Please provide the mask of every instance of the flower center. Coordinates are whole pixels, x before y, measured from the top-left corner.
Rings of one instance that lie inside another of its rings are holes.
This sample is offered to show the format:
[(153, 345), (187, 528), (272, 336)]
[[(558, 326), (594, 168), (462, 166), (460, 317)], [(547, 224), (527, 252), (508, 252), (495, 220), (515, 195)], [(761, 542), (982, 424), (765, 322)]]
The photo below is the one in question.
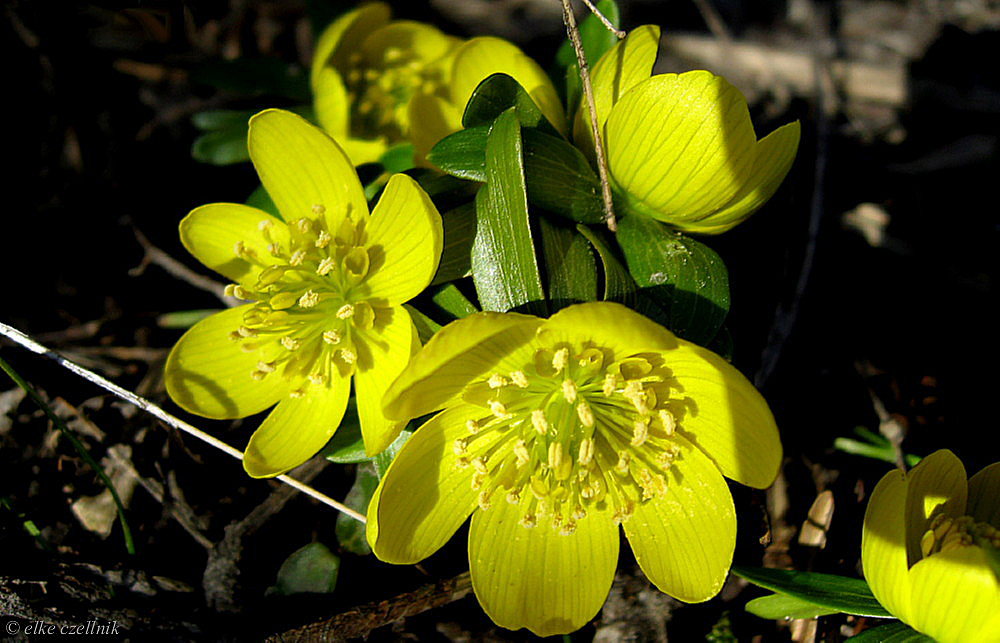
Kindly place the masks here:
[(989, 524), (984, 522), (977, 522), (970, 516), (951, 517), (945, 514), (938, 514), (932, 521), (920, 541), (921, 551), (924, 558), (934, 554), (974, 545), (987, 546), (1000, 550), (1000, 531)]
[(291, 383), (291, 397), (302, 397), (310, 384), (319, 386), (327, 384), (333, 375), (350, 376), (356, 370), (363, 333), (374, 326), (376, 311), (368, 299), (369, 292), (364, 282), (370, 267), (369, 250), (364, 244), (365, 220), (354, 221), (348, 212), (337, 230), (328, 229), (323, 205), (313, 205), (314, 218), (301, 218), (288, 225), (288, 242), (276, 241), (275, 227), (283, 224), (264, 219), (258, 227), (271, 257), (266, 262), (242, 241), (234, 245), (235, 255), (260, 268), (256, 283), (251, 287), (236, 284), (227, 286), (226, 294), (255, 303), (243, 316), (244, 324), (228, 335), (247, 352), (257, 351), (261, 358), (249, 376), (259, 380), (276, 373)]
[(428, 64), (413, 53), (398, 47), (388, 47), (380, 52), (381, 59), (367, 60), (359, 52), (351, 56), (344, 76), (350, 102), (356, 106), (351, 115), (351, 133), (363, 137), (385, 136), (392, 142), (404, 138), (409, 130), (408, 103), (411, 96), (418, 91), (430, 94), (440, 93), (444, 85), (440, 69)]
[(589, 346), (578, 350), (568, 344), (535, 350), (532, 363), (510, 373), (495, 373), (469, 384), (462, 393), (464, 401), (489, 409), (481, 418), (468, 420), (469, 436), (454, 441), (458, 467), (472, 466), (475, 470), (472, 481), (481, 509), (488, 509), (502, 487), (506, 501), (525, 507), (519, 524), (528, 528), (547, 520), (559, 534), (570, 534), (590, 510), (610, 510), (617, 524), (629, 517), (638, 502), (666, 494), (666, 473), (680, 452), (674, 438), (683, 399), (671, 397), (670, 374), (657, 354), (638, 355), (611, 362), (611, 352)]

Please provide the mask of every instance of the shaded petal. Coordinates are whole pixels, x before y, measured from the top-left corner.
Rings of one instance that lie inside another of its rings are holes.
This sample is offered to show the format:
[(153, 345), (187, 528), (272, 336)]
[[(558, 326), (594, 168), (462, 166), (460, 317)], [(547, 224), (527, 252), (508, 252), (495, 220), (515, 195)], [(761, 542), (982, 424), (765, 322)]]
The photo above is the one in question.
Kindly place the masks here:
[(428, 63), (444, 56), (459, 42), (456, 38), (447, 35), (429, 24), (405, 20), (397, 20), (379, 28), (368, 35), (361, 47), (361, 53), (369, 63), (375, 66), (397, 64), (386, 60), (389, 50), (401, 51), (406, 61), (416, 60), (422, 63)]
[(244, 468), (251, 477), (258, 478), (279, 475), (303, 463), (318, 452), (334, 434), (344, 416), (350, 391), (350, 379), (335, 376), (326, 386), (310, 386), (302, 398), (283, 398), (251, 437), (244, 454)]
[[(591, 72), (593, 92), (599, 130), (604, 131), (604, 124), (614, 104), (630, 89), (643, 80), (649, 78), (656, 59), (660, 33), (659, 25), (643, 25), (631, 31), (625, 39), (620, 41), (603, 55)], [(576, 112), (573, 134), (575, 143), (593, 160), (593, 136), (589, 115), (583, 98)]]
[(633, 87), (613, 108), (605, 126), (609, 169), (618, 185), (656, 217), (666, 221), (694, 221), (713, 213), (730, 201), (747, 181), (756, 157), (756, 139), (745, 100), (738, 90), (722, 78), (705, 71), (692, 71), (680, 75), (668, 74), (654, 76)]
[(407, 367), (390, 387), (383, 400), (385, 415), (390, 418), (402, 420), (417, 417), (441, 408), (458, 395), (468, 382), (494, 368), (509, 366), (509, 370), (521, 368), (520, 364), (512, 365), (511, 356), (528, 346), (543, 320), (523, 314), (486, 312), (473, 314), (449, 324), (435, 334), (423, 349), (414, 356)]
[(637, 504), (634, 513), (622, 525), (640, 568), (658, 589), (682, 601), (699, 602), (713, 598), (721, 589), (732, 561), (736, 534), (735, 508), (729, 489), (714, 463), (681, 437), (675, 441), (681, 449), (681, 456), (667, 472), (667, 495)]
[(1000, 641), (1000, 586), (987, 560), (985, 552), (978, 546), (966, 546), (932, 555), (918, 562), (910, 571), (911, 600), (912, 610), (908, 624), (939, 641), (970, 642)]
[(614, 360), (641, 352), (670, 350), (678, 347), (678, 338), (665, 328), (620, 304), (609, 302), (591, 302), (570, 306), (558, 312), (545, 322), (539, 332), (539, 340), (547, 343), (564, 341), (576, 344), (583, 340), (592, 342), (597, 346), (611, 349), (615, 353)]
[(978, 522), (985, 522), (1000, 530), (1000, 461), (986, 467), (970, 478), (968, 482), (968, 493), (966, 513), (971, 516)]
[(746, 182), (730, 203), (717, 212), (700, 221), (692, 223), (678, 223), (674, 226), (682, 230), (704, 234), (717, 234), (727, 231), (747, 218), (763, 205), (776, 191), (788, 172), (795, 158), (800, 136), (800, 127), (797, 121), (782, 126), (758, 142), (756, 158)]
[(596, 615), (609, 593), (618, 557), (619, 542), (618, 529), (606, 512), (591, 511), (570, 535), (561, 535), (546, 524), (527, 529), (518, 523), (523, 514), (523, 507), (509, 504), (498, 491), (490, 508), (473, 513), (469, 537), (469, 564), (474, 591), (485, 612), (498, 625), (511, 629), (526, 627), (538, 636), (565, 634), (580, 628)]
[(314, 106), (317, 120), (320, 126), (332, 137), (341, 141), (349, 135), (350, 100), (341, 76), (334, 68), (326, 67), (313, 72), (316, 79), (314, 86)]
[(421, 187), (406, 174), (395, 174), (390, 179), (377, 204), (367, 225), (367, 243), (371, 263), (365, 283), (374, 297), (392, 304), (400, 304), (419, 294), (431, 281), (439, 263), (443, 241), (443, 230), (441, 217), (433, 203)]
[(407, 108), (410, 128), (409, 137), (414, 146), (414, 161), (419, 164), (430, 166), (425, 157), (432, 147), (440, 140), (446, 136), (462, 128), (461, 123), (462, 111), (461, 106), (454, 105), (437, 96), (429, 94), (415, 94), (411, 98)]
[(447, 542), (476, 506), (477, 492), (471, 488), (472, 467), (457, 468), (452, 446), (456, 439), (469, 436), (465, 421), (482, 416), (482, 410), (470, 405), (460, 405), (441, 412), (419, 428), (402, 447), (380, 483), (368, 509), (367, 538), (376, 556), (383, 561), (398, 564), (413, 564), (431, 555)]
[(493, 37), (475, 37), (463, 44), (456, 53), (451, 78), (451, 101), (462, 111), (478, 85), (492, 74), (503, 73), (512, 77), (521, 85), (552, 125), (565, 136), (567, 130), (567, 124), (561, 101), (549, 78), (537, 63), (508, 41)]
[[(231, 280), (252, 287), (262, 267), (282, 262), (267, 251), (268, 242), (262, 235), (259, 224), (264, 221), (272, 223), (270, 230), (271, 239), (287, 247), (289, 240), (288, 228), (282, 221), (259, 209), (244, 205), (231, 203), (215, 203), (199, 207), (191, 211), (180, 223), (179, 230), (182, 243), (191, 254), (206, 266)], [(254, 253), (262, 265), (255, 265), (236, 255), (234, 251), (235, 244), (242, 241), (247, 249)]]
[(920, 541), (933, 517), (940, 513), (957, 516), (964, 515), (967, 498), (967, 478), (964, 464), (949, 450), (941, 449), (924, 458), (919, 464), (906, 474), (905, 479), (907, 485), (905, 513), (907, 555), (909, 564), (913, 566), (922, 556)]
[(331, 23), (318, 38), (314, 51), (311, 69), (311, 85), (315, 92), (318, 82), (318, 78), (323, 68), (329, 66), (343, 70), (349, 56), (357, 51), (366, 37), (371, 33), (389, 21), (391, 13), (390, 7), (382, 2), (373, 2), (354, 10), (346, 13)]
[(167, 359), (164, 376), (168, 394), (179, 406), (192, 413), (215, 419), (230, 419), (248, 416), (272, 406), (288, 389), (287, 382), (279, 377), (269, 377), (257, 381), (250, 376), (261, 357), (256, 352), (248, 353), (241, 350), (240, 344), (227, 337), (243, 324), (243, 314), (253, 306), (245, 305), (214, 314), (200, 321), (189, 329), (173, 347)]
[(746, 485), (765, 489), (776, 477), (782, 457), (782, 448), (775, 420), (764, 398), (738, 370), (713, 352), (678, 338), (678, 349), (661, 353), (683, 396), (671, 409), (678, 423), (678, 430), (714, 461), (724, 476)]
[(864, 576), (878, 602), (888, 611), (905, 622), (909, 622), (910, 608), (910, 594), (906, 545), (905, 511), (907, 491), (907, 484), (900, 470), (892, 470), (881, 479), (870, 496), (863, 523), (862, 542), (862, 563)]
[(367, 202), (352, 163), (337, 143), (321, 130), (297, 115), (283, 110), (269, 109), (254, 116), (250, 121), (249, 146), (251, 159), (265, 188), (285, 220), (291, 222), (303, 217), (314, 218), (313, 205), (324, 205), (329, 229), (336, 230), (345, 213), (350, 212), (356, 220), (368, 216)]
[(372, 456), (384, 450), (399, 434), (405, 422), (387, 420), (382, 411), (382, 399), (385, 392), (409, 361), (414, 352), (420, 348), (415, 328), (408, 312), (401, 305), (388, 308), (377, 308), (374, 330), (365, 333), (364, 338), (356, 344), (359, 353), (357, 370), (354, 380), (359, 418), (367, 456)]

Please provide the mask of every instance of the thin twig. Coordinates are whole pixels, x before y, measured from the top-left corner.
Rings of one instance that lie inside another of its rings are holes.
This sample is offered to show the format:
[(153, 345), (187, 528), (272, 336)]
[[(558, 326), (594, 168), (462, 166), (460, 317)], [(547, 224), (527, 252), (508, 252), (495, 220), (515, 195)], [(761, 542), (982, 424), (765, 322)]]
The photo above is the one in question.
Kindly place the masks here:
[(713, 35), (725, 43), (731, 43), (733, 39), (731, 33), (719, 14), (709, 0), (694, 0), (694, 2)]
[[(83, 368), (36, 342), (20, 331), (0, 322), (0, 334), (33, 352), (44, 356), (83, 378), (97, 385), (159, 419), (168, 425), (184, 432), (214, 447), (239, 460), (243, 460), (243, 454), (231, 446), (170, 414), (151, 402), (117, 385), (94, 373)], [(286, 475), (278, 475), (276, 479), (345, 514), (362, 523), (366, 522), (365, 516), (318, 491)]]
[(563, 10), (563, 17), (568, 36), (573, 46), (577, 60), (581, 82), (590, 120), (596, 155), (596, 159), (601, 183), (605, 221), (609, 231), (616, 232), (617, 226), (603, 141), (597, 120), (596, 107), (591, 82), (589, 69), (580, 38), (574, 15), (568, 0), (562, 0)]
[(619, 39), (624, 39), (627, 34), (625, 31), (617, 29), (599, 10), (590, 0), (583, 0), (584, 3), (591, 12), (593, 14), (600, 20), (603, 25)]
[(130, 276), (138, 276), (143, 273), (147, 265), (152, 264), (158, 265), (171, 275), (195, 287), (211, 293), (221, 300), (227, 307), (232, 307), (240, 303), (233, 298), (225, 295), (225, 285), (210, 278), (200, 275), (152, 244), (137, 228), (133, 226), (133, 233), (143, 249), (144, 255), (139, 265), (127, 271)]

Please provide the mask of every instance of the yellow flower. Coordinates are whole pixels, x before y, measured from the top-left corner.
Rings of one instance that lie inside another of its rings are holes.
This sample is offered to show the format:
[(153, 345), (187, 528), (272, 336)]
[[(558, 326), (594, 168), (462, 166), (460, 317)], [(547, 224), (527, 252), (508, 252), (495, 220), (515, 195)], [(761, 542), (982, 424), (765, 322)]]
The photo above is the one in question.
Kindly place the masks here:
[[(607, 152), (607, 161), (618, 201), (628, 211), (637, 212), (664, 222), (677, 229), (700, 234), (719, 234), (745, 220), (772, 196), (790, 168), (799, 142), (799, 122), (787, 123), (758, 142), (743, 95), (724, 79), (705, 71), (650, 76), (659, 40), (659, 27), (647, 25), (633, 31), (601, 58), (592, 71), (597, 117)], [(593, 158), (593, 138), (588, 112), (581, 103), (574, 124), (574, 140)]]
[(318, 38), (311, 69), (311, 81), (317, 118), (322, 127), (342, 144), (345, 151), (355, 165), (377, 161), (389, 145), (408, 140), (409, 126), (408, 103), (415, 93), (444, 94), (450, 54), (462, 41), (444, 34), (431, 25), (410, 21), (390, 21), (390, 8), (382, 2), (375, 2), (345, 14), (331, 24)]
[(996, 562), (1000, 538), (1000, 462), (990, 465), (968, 480), (962, 462), (948, 450), (940, 450), (925, 458), (906, 475), (896, 469), (885, 475), (873, 491), (865, 514), (862, 539), (862, 561), (865, 577), (875, 597), (889, 612), (918, 631), (944, 643), (1000, 641), (1000, 584), (995, 567), (991, 567), (990, 555)]
[(533, 100), (544, 115), (557, 130), (565, 134), (568, 129), (562, 104), (554, 87), (548, 77), (538, 64), (510, 42), (494, 37), (478, 37), (469, 40), (456, 49), (448, 61), (446, 81), (441, 92), (422, 92), (414, 95), (409, 107), (410, 137), (414, 145), (416, 158), (422, 158), (437, 141), (461, 128), (461, 118), (467, 103), (477, 86), (493, 73), (504, 73), (516, 80)]
[(442, 546), (471, 514), (469, 561), (474, 591), (487, 614), (499, 625), (513, 629), (524, 627), (541, 636), (570, 632), (582, 626), (599, 610), (609, 591), (617, 561), (621, 523), (640, 567), (659, 589), (685, 602), (705, 601), (719, 592), (731, 563), (737, 529), (733, 502), (723, 475), (759, 489), (771, 484), (782, 456), (777, 430), (765, 401), (746, 379), (717, 355), (683, 340), (620, 304), (589, 303), (568, 307), (546, 320), (514, 313), (478, 313), (452, 323), (437, 333), (390, 387), (384, 400), (387, 415), (401, 420), (444, 409), (416, 431), (391, 464), (368, 509), (367, 538), (378, 558), (406, 565), (424, 559)]
[(209, 204), (193, 210), (180, 224), (181, 241), (205, 265), (235, 282), (226, 292), (249, 303), (203, 319), (183, 335), (168, 357), (165, 374), (168, 393), (180, 407), (202, 416), (221, 419), (249, 416), (277, 404), (251, 437), (244, 456), (244, 468), (253, 477), (275, 476), (300, 464), (321, 449), (336, 430), (344, 414), (353, 378), (366, 453), (378, 453), (394, 439), (402, 424), (385, 419), (379, 403), (385, 391), (419, 346), (412, 320), (401, 304), (419, 293), (432, 279), (442, 248), (442, 224), (438, 212), (422, 189), (406, 175), (393, 175), (371, 215), (354, 168), (335, 141), (293, 113), (269, 109), (250, 119), (249, 147), (252, 162), (284, 220), (248, 206), (230, 203)]

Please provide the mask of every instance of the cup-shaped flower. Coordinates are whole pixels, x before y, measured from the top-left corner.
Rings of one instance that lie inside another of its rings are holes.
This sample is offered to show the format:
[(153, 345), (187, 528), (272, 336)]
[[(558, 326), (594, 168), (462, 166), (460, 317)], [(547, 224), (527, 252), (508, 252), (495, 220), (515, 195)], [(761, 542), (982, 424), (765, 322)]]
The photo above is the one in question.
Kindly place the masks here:
[(180, 407), (202, 416), (221, 419), (245, 417), (276, 405), (251, 437), (244, 456), (244, 468), (253, 477), (275, 476), (304, 462), (324, 446), (342, 420), (353, 380), (366, 452), (372, 455), (384, 449), (397, 436), (402, 424), (384, 417), (380, 398), (419, 346), (412, 320), (402, 304), (428, 285), (438, 264), (442, 246), (442, 223), (436, 208), (420, 187), (406, 175), (393, 175), (371, 214), (352, 164), (331, 138), (298, 116), (281, 110), (266, 110), (251, 119), (249, 137), (250, 158), (283, 219), (241, 204), (217, 203), (196, 208), (179, 224), (182, 243), (199, 261), (234, 282), (226, 292), (249, 303), (209, 316), (188, 330), (169, 353), (165, 373), (167, 392)]
[(423, 91), (414, 95), (409, 106), (410, 135), (417, 158), (423, 158), (433, 145), (442, 138), (461, 129), (464, 110), (474, 91), (481, 82), (493, 74), (502, 73), (510, 76), (521, 85), (550, 123), (561, 133), (567, 133), (568, 127), (560, 98), (548, 76), (535, 61), (510, 42), (496, 37), (475, 37), (455, 49), (448, 63), (443, 91), (435, 92)]
[(601, 302), (569, 306), (547, 320), (514, 313), (477, 313), (446, 326), (417, 354), (388, 391), (384, 400), (387, 416), (403, 419), (445, 409), (419, 428), (401, 449), (376, 491), (368, 511), (367, 538), (378, 558), (396, 564), (416, 563), (441, 547), (470, 515), (469, 562), (474, 591), (487, 614), (499, 625), (513, 629), (524, 627), (541, 636), (570, 632), (582, 626), (599, 610), (609, 592), (618, 556), (620, 524), (642, 569), (659, 589), (685, 602), (707, 601), (720, 590), (731, 563), (737, 529), (733, 501), (723, 475), (753, 487), (767, 487), (776, 476), (782, 452), (774, 420), (763, 398), (737, 370), (713, 353), (687, 342), (622, 305)]
[[(800, 130), (798, 121), (784, 125), (758, 141), (742, 94), (724, 79), (705, 71), (650, 76), (657, 50), (660, 28), (648, 25), (638, 28), (602, 56), (591, 72), (598, 125), (607, 151), (607, 162), (618, 204), (627, 212), (653, 217), (683, 231), (704, 234), (720, 234), (746, 219), (772, 196), (791, 167), (798, 144)], [(574, 140), (593, 159), (593, 138), (588, 109), (582, 103), (575, 116)]]
[(389, 145), (408, 140), (409, 124), (409, 102), (414, 93), (447, 94), (443, 84), (447, 79), (451, 52), (461, 43), (460, 39), (445, 34), (429, 24), (406, 20), (390, 21), (390, 8), (382, 2), (375, 2), (346, 13), (330, 24), (318, 39), (312, 63), (310, 78), (317, 120), (326, 131), (342, 144), (344, 150), (355, 165), (377, 161)]
[(1000, 554), (1000, 461), (989, 466), (967, 480), (964, 464), (949, 450), (939, 450), (924, 459), (909, 472), (891, 471), (882, 478), (871, 495), (864, 519), (862, 539), (862, 562), (865, 577), (875, 597), (892, 614), (918, 631), (944, 643), (1000, 642), (1000, 581), (996, 567)]

